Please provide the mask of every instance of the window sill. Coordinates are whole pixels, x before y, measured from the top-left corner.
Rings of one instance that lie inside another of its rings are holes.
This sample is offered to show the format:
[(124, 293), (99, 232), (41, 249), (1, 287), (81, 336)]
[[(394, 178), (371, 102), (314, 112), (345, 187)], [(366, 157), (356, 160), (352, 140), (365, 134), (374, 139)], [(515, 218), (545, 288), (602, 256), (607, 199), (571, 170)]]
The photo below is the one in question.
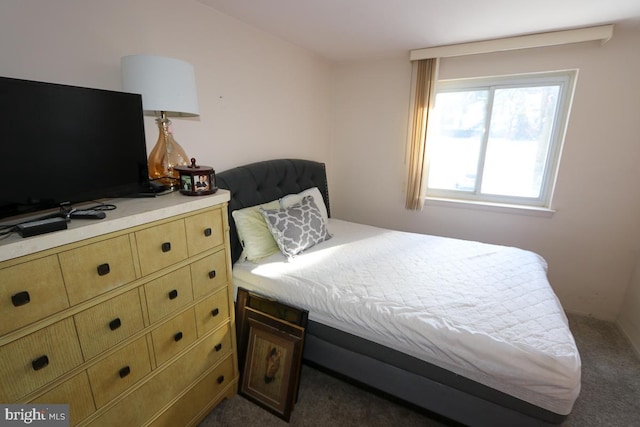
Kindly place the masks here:
[(484, 202), (477, 202), (465, 200), (448, 199), (442, 198), (426, 197), (425, 201), (425, 205), (432, 206), (451, 207), (478, 210), (483, 210), (493, 212), (544, 217), (552, 217), (556, 211), (552, 209), (542, 207), (504, 204)]

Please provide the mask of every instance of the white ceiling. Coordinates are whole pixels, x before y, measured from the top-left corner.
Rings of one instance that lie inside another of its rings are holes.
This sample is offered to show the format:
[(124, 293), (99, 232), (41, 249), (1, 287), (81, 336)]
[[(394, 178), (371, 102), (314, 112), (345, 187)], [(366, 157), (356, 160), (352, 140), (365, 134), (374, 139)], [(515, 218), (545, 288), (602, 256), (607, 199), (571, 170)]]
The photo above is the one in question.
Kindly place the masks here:
[(318, 54), (332, 61), (344, 61), (382, 58), (407, 54), (408, 50), (451, 44), (597, 25), (640, 20), (640, 0), (377, 0), (197, 0), (216, 10)]

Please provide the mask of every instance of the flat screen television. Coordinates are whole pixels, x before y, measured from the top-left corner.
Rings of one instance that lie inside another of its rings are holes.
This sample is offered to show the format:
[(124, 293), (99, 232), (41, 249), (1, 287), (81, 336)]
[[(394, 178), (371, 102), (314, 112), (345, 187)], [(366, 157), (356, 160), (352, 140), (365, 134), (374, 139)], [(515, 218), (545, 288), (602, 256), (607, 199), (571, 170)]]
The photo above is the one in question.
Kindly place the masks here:
[(0, 77), (0, 155), (4, 180), (0, 194), (0, 222), (6, 222), (6, 218), (55, 208), (66, 202), (73, 203), (133, 195), (149, 190), (145, 136), (141, 96), (137, 94), (10, 78)]

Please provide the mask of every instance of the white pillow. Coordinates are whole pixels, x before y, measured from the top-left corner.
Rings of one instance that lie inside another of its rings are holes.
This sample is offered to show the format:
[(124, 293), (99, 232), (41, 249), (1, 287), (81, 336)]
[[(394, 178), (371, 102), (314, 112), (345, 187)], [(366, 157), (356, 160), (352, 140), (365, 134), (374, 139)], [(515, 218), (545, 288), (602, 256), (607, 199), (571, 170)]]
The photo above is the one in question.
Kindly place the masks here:
[(285, 209), (295, 204), (300, 203), (305, 196), (312, 196), (316, 205), (320, 211), (325, 223), (328, 223), (328, 212), (323, 198), (318, 188), (317, 187), (313, 187), (296, 194), (290, 194), (281, 198), (280, 201), (280, 207)]
[(233, 211), (232, 215), (235, 222), (239, 238), (243, 248), (242, 254), (240, 258), (242, 260), (256, 261), (257, 260), (278, 252), (279, 248), (270, 231), (259, 209), (261, 207), (265, 209), (277, 209), (281, 206), (278, 199), (268, 203), (245, 208)]

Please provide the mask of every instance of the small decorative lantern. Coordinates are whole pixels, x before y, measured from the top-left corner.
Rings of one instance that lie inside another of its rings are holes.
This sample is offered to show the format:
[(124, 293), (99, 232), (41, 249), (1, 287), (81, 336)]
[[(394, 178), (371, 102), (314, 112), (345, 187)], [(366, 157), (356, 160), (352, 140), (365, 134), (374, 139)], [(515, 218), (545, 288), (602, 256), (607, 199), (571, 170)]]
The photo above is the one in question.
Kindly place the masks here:
[(196, 165), (196, 159), (191, 157), (191, 164), (187, 166), (177, 166), (173, 169), (179, 172), (180, 178), (180, 192), (183, 194), (193, 196), (208, 195), (217, 192), (218, 188), (216, 187), (215, 172), (212, 168), (208, 166)]

